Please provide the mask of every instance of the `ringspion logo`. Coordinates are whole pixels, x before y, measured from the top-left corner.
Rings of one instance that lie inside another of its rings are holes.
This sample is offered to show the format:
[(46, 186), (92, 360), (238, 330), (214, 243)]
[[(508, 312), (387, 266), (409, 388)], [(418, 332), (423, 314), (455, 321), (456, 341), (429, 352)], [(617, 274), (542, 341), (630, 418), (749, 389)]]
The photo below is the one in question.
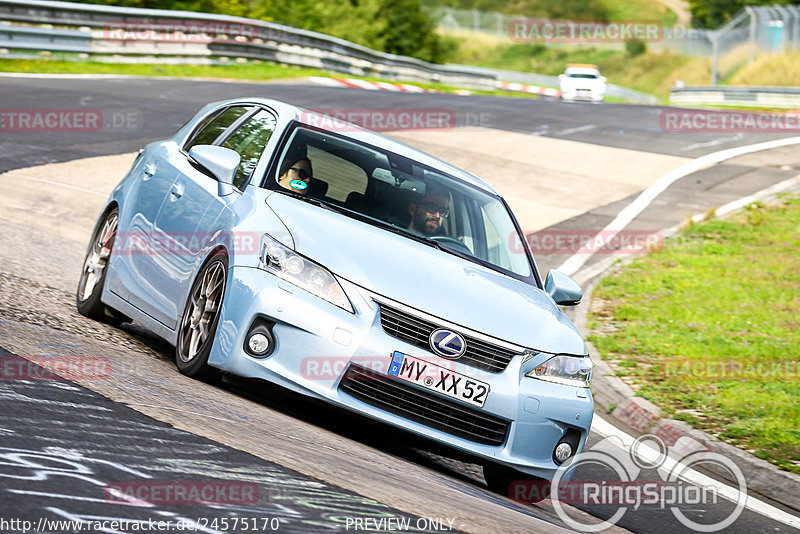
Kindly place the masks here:
[[(509, 498), (523, 502), (537, 501), (548, 496), (555, 511), (568, 527), (581, 532), (601, 532), (618, 523), (625, 515), (639, 512), (650, 513), (654, 510), (669, 510), (682, 525), (696, 532), (717, 532), (725, 530), (739, 518), (747, 502), (747, 483), (741, 470), (735, 462), (727, 457), (710, 451), (699, 442), (688, 436), (679, 437), (674, 447), (670, 447), (657, 435), (645, 434), (626, 447), (618, 437), (607, 437), (568, 461), (556, 473), (551, 483), (543, 482), (515, 481), (509, 485)], [(696, 469), (708, 469), (726, 471), (735, 482), (736, 497), (729, 514), (723, 517), (709, 516), (695, 512), (694, 508), (703, 509), (720, 501), (720, 496), (730, 492), (714, 479), (699, 479), (690, 475)], [(565, 504), (601, 506), (605, 512), (594, 517), (582, 513), (576, 516)], [(573, 476), (579, 466), (584, 468), (580, 471), (594, 473), (590, 480)], [(656, 472), (660, 479), (647, 479), (641, 477), (643, 472)]]

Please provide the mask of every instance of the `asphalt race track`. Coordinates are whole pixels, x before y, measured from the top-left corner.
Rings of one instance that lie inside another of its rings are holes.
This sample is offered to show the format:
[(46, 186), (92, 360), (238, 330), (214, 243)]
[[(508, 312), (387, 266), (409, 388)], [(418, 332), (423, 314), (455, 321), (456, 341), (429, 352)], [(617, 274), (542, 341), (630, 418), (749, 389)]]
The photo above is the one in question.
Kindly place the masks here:
[[(86, 244), (59, 237), (58, 229), (10, 221), (0, 213), (6, 227), (0, 237), (0, 359), (24, 367), (28, 380), (0, 380), (0, 494), (0, 532), (22, 530), (2, 525), (2, 519), (16, 518), (36, 525), (41, 520), (131, 520), (127, 528), (106, 528), (111, 533), (154, 520), (179, 522), (204, 532), (277, 531), (281, 532), (392, 531), (408, 523), (410, 532), (557, 532), (566, 526), (550, 505), (523, 505), (487, 491), (478, 466), (368, 420), (263, 384), (230, 378), (220, 385), (202, 384), (183, 377), (174, 369), (172, 348), (134, 324), (115, 328), (85, 320), (74, 311), (73, 293)], [(775, 134), (666, 134), (658, 125), (665, 108), (650, 106), (571, 104), (542, 100), (435, 94), (398, 94), (285, 83), (261, 84), (145, 79), (88, 79), (0, 77), (0, 109), (82, 108), (101, 110), (103, 132), (0, 132), (0, 173), (44, 164), (133, 152), (148, 143), (169, 136), (207, 102), (249, 95), (265, 96), (312, 108), (403, 108), (452, 110), (459, 126), (475, 126), (688, 158), (780, 137)], [(659, 230), (683, 222), (686, 213), (699, 213), (799, 174), (800, 159), (787, 150), (778, 154), (790, 164), (770, 168), (744, 156), (678, 180), (630, 225), (643, 230)], [(114, 376), (78, 384), (56, 379), (14, 355), (46, 358), (55, 355), (92, 356)], [(611, 532), (671, 533), (688, 531), (670, 510), (650, 507), (628, 512)], [(152, 495), (151, 482), (178, 481), (186, 487), (214, 487), (224, 495), (214, 502), (186, 502)], [(555, 224), (554, 229), (601, 228), (618, 214), (632, 196)], [(796, 530), (777, 519), (747, 509), (725, 532), (792, 532)], [(733, 511), (731, 502), (721, 499), (715, 506), (678, 505), (686, 516), (708, 523), (722, 520)], [(84, 198), (42, 185), (42, 196), (28, 200), (36, 213)], [(609, 517), (617, 507), (576, 505), (575, 518)], [(148, 486), (152, 502), (111, 493), (109, 488), (136, 488)], [(562, 256), (537, 257), (542, 272), (566, 259)], [(579, 478), (599, 481), (609, 474), (587, 467)], [(643, 470), (638, 480), (659, 480), (658, 472)], [(69, 531), (49, 524), (39, 531)]]
[(99, 140), (96, 132), (72, 133), (67, 137), (60, 133), (17, 133), (10, 139), (4, 139), (0, 151), (0, 171), (84, 157), (135, 151), (146, 143), (169, 136), (205, 103), (232, 98), (254, 96), (273, 98), (316, 109), (359, 108), (363, 109), (395, 107), (454, 110), (457, 126), (478, 126), (686, 157), (695, 157), (718, 150), (779, 137), (773, 134), (673, 134), (661, 132), (659, 118), (665, 107), (612, 104), (599, 105), (516, 98), (468, 97), (446, 94), (395, 93), (281, 83), (267, 84), (204, 82), (190, 82), (178, 80), (126, 79), (15, 78), (2, 77), (2, 108), (33, 109), (45, 107), (99, 109), (103, 116), (103, 138)]

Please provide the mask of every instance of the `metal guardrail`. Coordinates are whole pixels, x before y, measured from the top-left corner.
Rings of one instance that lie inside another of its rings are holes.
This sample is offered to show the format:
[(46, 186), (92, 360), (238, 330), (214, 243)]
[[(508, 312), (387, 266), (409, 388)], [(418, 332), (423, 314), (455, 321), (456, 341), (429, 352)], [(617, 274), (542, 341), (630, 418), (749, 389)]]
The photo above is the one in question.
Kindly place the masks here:
[(89, 32), (73, 30), (44, 30), (40, 28), (15, 26), (0, 24), (0, 48), (81, 53), (88, 53), (90, 49), (89, 43), (91, 36)]
[(683, 105), (720, 105), (750, 107), (766, 107), (795, 108), (800, 107), (800, 87), (762, 87), (740, 86), (696, 86), (692, 87), (673, 88), (670, 97), (670, 104)]
[[(150, 9), (128, 8), (42, 0), (0, 0), (0, 21), (33, 25), (48, 24), (63, 28), (79, 28), (79, 36), (87, 36), (89, 49), (79, 51), (97, 55), (175, 56), (179, 55), (260, 59), (357, 75), (370, 75), (396, 80), (442, 83), (476, 89), (494, 89), (494, 77), (467, 67), (436, 65), (412, 58), (379, 52), (335, 37), (258, 20), (223, 15)], [(165, 26), (194, 25), (212, 29), (238, 27), (243, 30), (239, 35), (211, 35), (209, 42), (198, 42), (188, 39), (184, 42), (174, 39), (170, 42), (145, 42), (133, 32), (114, 32), (116, 28), (148, 24)], [(49, 35), (64, 31), (51, 29), (39, 33), (29, 26), (25, 31), (15, 24), (16, 33), (6, 30), (1, 47), (22, 50), (46, 50), (46, 43), (58, 44)], [(65, 47), (54, 47), (52, 51), (78, 51)]]
[[(556, 88), (560, 87), (558, 76), (529, 73), (497, 69), (489, 69), (475, 68), (478, 70), (494, 76), (499, 80), (517, 83)], [(607, 84), (606, 89), (606, 95), (610, 97), (623, 99), (629, 101), (650, 104), (657, 104), (659, 101), (657, 97), (631, 89), (613, 84)]]
[[(253, 19), (212, 14), (152, 9), (127, 8), (46, 0), (0, 0), (0, 54), (19, 57), (19, 51), (45, 51), (88, 54), (95, 59), (128, 62), (147, 56), (148, 61), (199, 63), (216, 63), (232, 58), (254, 59), (365, 76), (374, 76), (396, 81), (433, 82), (479, 90), (494, 90), (498, 80), (551, 87), (559, 87), (558, 77), (529, 73), (455, 65), (436, 65), (413, 58), (378, 52), (354, 43), (319, 33)], [(657, 98), (609, 83), (606, 95), (638, 102), (657, 103)], [(142, 36), (138, 28), (155, 28), (154, 35), (161, 28), (169, 28), (172, 33), (165, 38), (157, 39), (150, 35)], [(205, 39), (196, 39), (198, 28), (204, 32)]]

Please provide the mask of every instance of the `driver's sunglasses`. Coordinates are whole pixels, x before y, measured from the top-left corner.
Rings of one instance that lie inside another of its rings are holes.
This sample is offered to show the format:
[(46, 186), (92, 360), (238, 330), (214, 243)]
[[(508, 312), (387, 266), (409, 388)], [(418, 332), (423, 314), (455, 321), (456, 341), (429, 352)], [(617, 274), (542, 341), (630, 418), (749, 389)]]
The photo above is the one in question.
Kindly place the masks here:
[(302, 168), (293, 167), (288, 170), (292, 170), (296, 172), (301, 180), (306, 181), (310, 180), (312, 177), (308, 172), (306, 169)]
[(422, 206), (426, 211), (426, 212), (430, 214), (434, 214), (438, 213), (442, 218), (446, 218), (449, 214), (449, 210), (447, 207), (439, 206), (435, 204), (431, 203), (422, 204)]

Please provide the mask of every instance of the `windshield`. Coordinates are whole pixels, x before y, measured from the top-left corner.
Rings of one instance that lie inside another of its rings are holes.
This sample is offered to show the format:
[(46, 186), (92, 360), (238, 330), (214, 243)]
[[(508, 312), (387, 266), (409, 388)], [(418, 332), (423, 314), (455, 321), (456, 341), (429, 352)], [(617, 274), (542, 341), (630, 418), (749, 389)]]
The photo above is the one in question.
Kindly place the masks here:
[(591, 79), (597, 79), (598, 75), (594, 74), (582, 73), (570, 73), (569, 72), (568, 77), (572, 78)]
[(298, 126), (292, 133), (280, 159), (271, 187), (322, 202), (364, 221), (440, 248), (444, 251), (493, 268), (527, 278), (532, 275), (531, 266), (526, 250), (519, 245), (521, 238), (504, 203), (496, 196), (413, 160), (370, 145)]

